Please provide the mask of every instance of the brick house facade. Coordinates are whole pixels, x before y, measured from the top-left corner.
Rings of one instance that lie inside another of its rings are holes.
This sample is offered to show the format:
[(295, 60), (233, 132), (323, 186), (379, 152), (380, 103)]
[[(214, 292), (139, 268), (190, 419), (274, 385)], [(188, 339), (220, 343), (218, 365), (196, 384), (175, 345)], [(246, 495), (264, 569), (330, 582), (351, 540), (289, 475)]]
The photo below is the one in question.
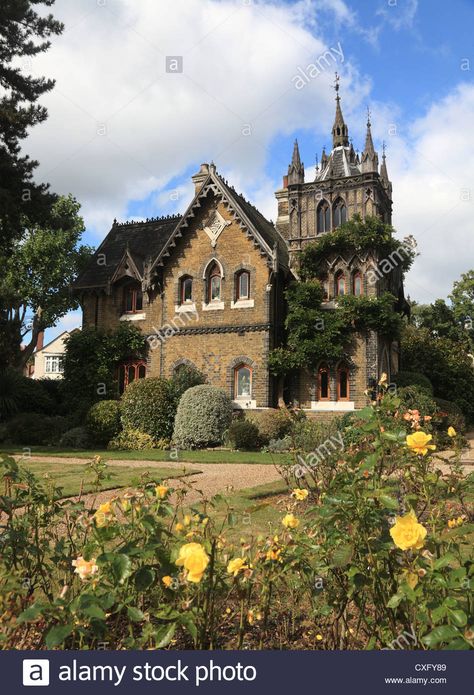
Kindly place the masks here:
[[(205, 374), (209, 383), (226, 389), (236, 408), (251, 409), (277, 406), (278, 396), (276, 379), (270, 375), (267, 364), (269, 352), (283, 341), (285, 313), (284, 289), (297, 276), (296, 261), (298, 251), (321, 234), (329, 231), (356, 213), (362, 216), (375, 215), (390, 223), (392, 202), (384, 152), (380, 172), (368, 121), (366, 144), (361, 158), (354, 152), (342, 114), (338, 92), (331, 154), (323, 156), (314, 181), (306, 182), (297, 144), (282, 188), (277, 192), (278, 218), (275, 226), (226, 182), (217, 172), (214, 164), (204, 164), (193, 177), (195, 196), (184, 214), (139, 222), (115, 223), (75, 286), (83, 311), (83, 326), (106, 330), (116, 328), (120, 321), (133, 321), (148, 338), (148, 353), (145, 361), (122, 364), (120, 374), (122, 389), (130, 380), (147, 376), (169, 377), (183, 364), (192, 365)], [(315, 374), (304, 371), (288, 380), (285, 391), (287, 398), (311, 411), (344, 411), (365, 406), (367, 384), (382, 372), (396, 371), (398, 365), (397, 344), (388, 345), (374, 333), (356, 335), (350, 360), (345, 365), (321, 365)], [(367, 272), (380, 261), (374, 252), (355, 255), (349, 252), (328, 258), (320, 276), (327, 289), (326, 308), (335, 311), (334, 298), (341, 291), (376, 295), (386, 289), (403, 299), (402, 276), (397, 268), (373, 285), (367, 282)]]

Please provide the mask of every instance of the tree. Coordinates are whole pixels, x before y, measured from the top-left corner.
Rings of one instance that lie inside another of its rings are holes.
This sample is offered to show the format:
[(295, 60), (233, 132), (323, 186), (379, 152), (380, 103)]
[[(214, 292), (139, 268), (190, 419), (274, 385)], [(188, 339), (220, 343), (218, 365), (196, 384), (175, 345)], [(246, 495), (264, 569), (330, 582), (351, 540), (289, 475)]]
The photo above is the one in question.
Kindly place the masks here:
[(430, 305), (423, 305), (423, 304), (412, 306), (412, 324), (420, 328), (425, 328), (429, 330), (433, 338), (443, 337), (459, 341), (468, 349), (469, 343), (468, 338), (462, 324), (457, 318), (453, 308), (447, 305), (444, 300), (439, 299)]
[[(62, 33), (63, 25), (54, 19), (52, 15), (40, 16), (35, 9), (38, 5), (52, 6), (55, 0), (2, 0), (0, 7), (0, 85), (2, 94), (0, 103), (0, 256), (8, 252), (11, 240), (20, 236), (26, 218), (33, 224), (45, 224), (49, 216), (54, 196), (48, 192), (48, 186), (33, 182), (33, 173), (38, 163), (21, 152), (21, 141), (25, 139), (29, 128), (45, 120), (47, 116), (47, 109), (36, 103), (41, 96), (53, 88), (55, 81), (41, 77), (34, 77), (27, 62), (50, 47), (50, 36)], [(18, 65), (23, 61), (23, 69)]]
[(474, 372), (471, 359), (461, 341), (444, 336), (435, 336), (429, 328), (410, 325), (406, 327), (402, 335), (401, 346), (401, 352), (402, 370), (407, 371), (418, 372), (428, 377), (434, 387), (434, 396), (456, 403), (461, 409), (468, 420), (474, 421)]
[(470, 340), (471, 349), (474, 349), (474, 270), (471, 270), (462, 275), (460, 280), (455, 282), (453, 286), (453, 290), (450, 297), (453, 307), (453, 311), (456, 318), (465, 329)]
[[(80, 239), (85, 226), (79, 214), (79, 205), (72, 196), (58, 198), (52, 207), (49, 226), (25, 224), (21, 236), (12, 246), (10, 254), (4, 258), (0, 282), (0, 295), (2, 302), (0, 313), (0, 366), (8, 366), (21, 370), (33, 352), (40, 332), (53, 325), (71, 309), (77, 307), (78, 301), (70, 292), (71, 284), (84, 267), (90, 256), (91, 248), (80, 245)], [(29, 334), (29, 343), (21, 350), (22, 342)]]

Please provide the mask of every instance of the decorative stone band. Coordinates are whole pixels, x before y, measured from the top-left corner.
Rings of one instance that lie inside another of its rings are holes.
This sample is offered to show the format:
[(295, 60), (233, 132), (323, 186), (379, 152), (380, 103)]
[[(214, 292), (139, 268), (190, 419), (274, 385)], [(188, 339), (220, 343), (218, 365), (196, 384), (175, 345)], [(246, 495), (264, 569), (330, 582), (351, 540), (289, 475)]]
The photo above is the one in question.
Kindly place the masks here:
[[(174, 331), (174, 335), (198, 335), (207, 334), (230, 333), (262, 332), (270, 330), (272, 326), (268, 323), (262, 323), (264, 324), (241, 325), (236, 326), (230, 325), (218, 326), (198, 327), (194, 328), (188, 327), (177, 327)], [(153, 333), (148, 336), (148, 338), (158, 337), (160, 333)], [(170, 326), (163, 326), (161, 330), (165, 331)]]

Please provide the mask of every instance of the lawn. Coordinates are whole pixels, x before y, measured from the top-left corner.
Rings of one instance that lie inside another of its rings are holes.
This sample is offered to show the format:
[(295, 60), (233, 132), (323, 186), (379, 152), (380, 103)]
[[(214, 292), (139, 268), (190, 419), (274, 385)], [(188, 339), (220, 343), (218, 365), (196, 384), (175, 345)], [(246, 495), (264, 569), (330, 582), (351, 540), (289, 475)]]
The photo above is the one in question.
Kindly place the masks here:
[[(49, 481), (62, 488), (61, 498), (78, 495), (82, 489), (83, 493), (93, 492), (95, 489), (93, 485), (91, 472), (87, 470), (85, 465), (78, 464), (56, 463), (47, 461), (37, 462), (22, 460), (20, 465), (31, 472), (44, 481)], [(116, 466), (110, 465), (107, 469), (108, 478), (100, 486), (100, 491), (111, 489), (135, 486), (146, 476), (147, 481), (158, 482), (170, 477), (177, 478), (187, 474), (185, 470), (142, 466), (138, 467)]]
[(271, 464), (288, 461), (288, 454), (272, 454), (263, 452), (247, 451), (214, 450), (176, 451), (178, 450), (164, 451), (155, 449), (135, 451), (113, 451), (96, 449), (84, 450), (37, 446), (31, 447), (8, 445), (1, 445), (0, 453), (20, 455), (28, 451), (29, 455), (40, 456), (51, 456), (63, 458), (71, 457), (91, 460), (96, 455), (100, 455), (104, 460), (163, 461), (204, 464), (209, 463), (222, 463)]

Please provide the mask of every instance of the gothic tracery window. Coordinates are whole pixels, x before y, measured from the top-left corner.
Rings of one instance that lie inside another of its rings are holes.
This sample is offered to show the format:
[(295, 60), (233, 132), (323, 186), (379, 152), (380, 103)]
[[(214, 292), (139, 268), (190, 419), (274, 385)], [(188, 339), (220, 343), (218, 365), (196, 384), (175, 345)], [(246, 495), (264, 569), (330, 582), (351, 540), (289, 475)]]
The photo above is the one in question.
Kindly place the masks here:
[(330, 231), (331, 227), (330, 214), (330, 207), (326, 201), (322, 201), (319, 205), (317, 211), (317, 233), (319, 234)]

